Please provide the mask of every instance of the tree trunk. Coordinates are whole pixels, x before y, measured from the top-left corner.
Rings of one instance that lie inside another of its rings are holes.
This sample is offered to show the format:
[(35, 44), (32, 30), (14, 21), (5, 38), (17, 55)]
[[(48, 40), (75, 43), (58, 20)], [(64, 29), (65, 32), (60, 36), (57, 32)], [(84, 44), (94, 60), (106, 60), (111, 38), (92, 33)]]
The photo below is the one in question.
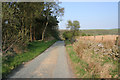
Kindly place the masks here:
[[(3, 51), (2, 52), (2, 53), (6, 53), (16, 42), (22, 38), (19, 38), (15, 40), (8, 48)], [(6, 55), (7, 55), (8, 54), (6, 54)]]
[(24, 25), (24, 35), (26, 35), (26, 22), (25, 24), (26, 20), (25, 15), (25, 9), (24, 12), (24, 21), (23, 19)]
[(34, 28), (34, 38), (32, 39), (36, 40), (35, 35), (35, 26)]
[(30, 24), (30, 40), (32, 43), (32, 24)]
[(22, 40), (24, 37), (24, 17), (22, 17)]
[(33, 17), (31, 13), (31, 17), (29, 18), (31, 18), (30, 29), (30, 41), (32, 42), (33, 41), (32, 36), (32, 17)]
[(47, 21), (46, 24), (42, 34), (42, 40), (43, 42), (44, 38), (45, 33), (48, 23)]

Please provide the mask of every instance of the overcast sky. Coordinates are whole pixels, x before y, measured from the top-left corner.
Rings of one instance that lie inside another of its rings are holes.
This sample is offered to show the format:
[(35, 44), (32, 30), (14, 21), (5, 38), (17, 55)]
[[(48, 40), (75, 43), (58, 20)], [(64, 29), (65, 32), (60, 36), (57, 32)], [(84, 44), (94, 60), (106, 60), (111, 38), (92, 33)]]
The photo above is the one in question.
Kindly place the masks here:
[(62, 18), (63, 22), (62, 20), (59, 24), (59, 28), (61, 29), (65, 29), (66, 28), (67, 20), (78, 20), (80, 23), (81, 29), (111, 29), (118, 28), (118, 2), (62, 2), (61, 6), (65, 8), (65, 12), (63, 17)]

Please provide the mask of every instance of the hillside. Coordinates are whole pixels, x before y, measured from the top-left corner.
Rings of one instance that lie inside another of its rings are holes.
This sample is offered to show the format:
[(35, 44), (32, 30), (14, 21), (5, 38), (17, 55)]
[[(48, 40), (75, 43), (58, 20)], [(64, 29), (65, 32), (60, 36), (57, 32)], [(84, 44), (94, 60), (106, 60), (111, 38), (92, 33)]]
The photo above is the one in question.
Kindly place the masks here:
[(81, 30), (82, 33), (84, 33), (92, 35), (117, 35), (118, 33), (118, 29), (94, 29), (90, 30)]
[[(118, 29), (90, 29), (88, 30), (80, 30), (80, 34), (85, 33), (85, 34), (96, 35), (117, 35), (118, 33)], [(68, 30), (60, 30), (60, 32), (61, 34), (65, 32), (66, 31)]]

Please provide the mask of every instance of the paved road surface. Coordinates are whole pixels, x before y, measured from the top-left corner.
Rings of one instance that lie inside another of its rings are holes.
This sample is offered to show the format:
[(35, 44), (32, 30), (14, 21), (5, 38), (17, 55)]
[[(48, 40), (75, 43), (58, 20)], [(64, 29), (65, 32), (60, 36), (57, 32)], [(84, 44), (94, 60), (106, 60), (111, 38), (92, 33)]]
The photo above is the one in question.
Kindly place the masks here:
[(31, 61), (26, 63), (26, 64), (19, 66), (19, 68), (14, 70), (8, 77), (11, 78), (72, 78), (74, 77), (72, 72), (68, 64), (68, 62), (67, 55), (65, 50), (64, 41), (58, 41), (54, 44), (44, 52), (37, 57)]

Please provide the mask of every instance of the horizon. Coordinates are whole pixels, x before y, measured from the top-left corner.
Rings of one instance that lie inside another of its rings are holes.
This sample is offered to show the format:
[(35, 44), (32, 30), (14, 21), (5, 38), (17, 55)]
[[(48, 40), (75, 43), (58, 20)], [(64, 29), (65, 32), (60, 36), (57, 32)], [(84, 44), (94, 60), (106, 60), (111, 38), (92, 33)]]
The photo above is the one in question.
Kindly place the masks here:
[[(78, 29), (81, 30), (111, 30), (116, 29), (120, 29), (120, 28), (114, 28), (112, 29)], [(68, 30), (66, 29), (58, 29), (61, 30)]]

